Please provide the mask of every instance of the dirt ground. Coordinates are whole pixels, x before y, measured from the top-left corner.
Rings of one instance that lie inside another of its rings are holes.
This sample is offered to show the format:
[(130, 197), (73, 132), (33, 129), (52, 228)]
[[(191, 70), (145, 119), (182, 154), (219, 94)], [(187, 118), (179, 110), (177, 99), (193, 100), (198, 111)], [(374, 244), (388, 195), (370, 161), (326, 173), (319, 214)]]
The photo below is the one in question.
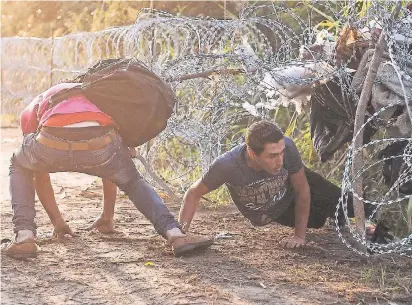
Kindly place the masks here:
[[(331, 227), (310, 231), (308, 238), (312, 245), (307, 249), (295, 251), (282, 249), (278, 243), (280, 239), (293, 233), (290, 229), (273, 225), (261, 228), (254, 228), (232, 207), (202, 209), (197, 215), (192, 227), (194, 232), (201, 234), (217, 234), (227, 232), (226, 238), (217, 239), (211, 249), (189, 257), (175, 258), (162, 239), (158, 237), (150, 224), (123, 195), (119, 195), (116, 210), (116, 228), (121, 232), (109, 236), (84, 230), (100, 213), (102, 205), (101, 181), (97, 178), (75, 173), (52, 174), (53, 185), (60, 208), (71, 228), (78, 233), (78, 237), (58, 242), (50, 238), (52, 226), (40, 203), (36, 201), (39, 246), (41, 250), (37, 258), (26, 261), (18, 261), (5, 257), (1, 257), (1, 304), (225, 304), (412, 304), (412, 259), (398, 257), (366, 259), (345, 248)], [(19, 130), (5, 127), (1, 132), (1, 238), (12, 238), (12, 217), (8, 187), (8, 163), (13, 150), (22, 142)], [(177, 215), (179, 203), (168, 204), (171, 211)]]

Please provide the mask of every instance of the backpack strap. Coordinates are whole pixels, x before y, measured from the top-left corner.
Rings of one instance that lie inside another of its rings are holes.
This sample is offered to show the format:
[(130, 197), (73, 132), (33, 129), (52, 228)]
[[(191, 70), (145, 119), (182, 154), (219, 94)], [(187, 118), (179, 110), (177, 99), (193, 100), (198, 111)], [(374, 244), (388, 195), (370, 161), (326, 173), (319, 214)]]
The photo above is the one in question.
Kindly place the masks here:
[(78, 85), (69, 89), (64, 89), (52, 95), (49, 100), (48, 109), (55, 107), (58, 104), (65, 100), (74, 95), (81, 94), (83, 93), (84, 89), (81, 84)]

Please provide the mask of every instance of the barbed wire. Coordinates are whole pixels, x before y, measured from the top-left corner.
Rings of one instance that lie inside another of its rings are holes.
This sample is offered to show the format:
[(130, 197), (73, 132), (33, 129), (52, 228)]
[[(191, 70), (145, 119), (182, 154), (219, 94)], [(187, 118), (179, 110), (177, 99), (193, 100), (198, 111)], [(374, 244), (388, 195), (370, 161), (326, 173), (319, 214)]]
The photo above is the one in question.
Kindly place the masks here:
[[(299, 110), (313, 97), (313, 88), (333, 80), (341, 87), (340, 95), (350, 96), (353, 104), (344, 99), (344, 105), (331, 95), (347, 116), (349, 125), (354, 123), (354, 112), (360, 94), (353, 82), (353, 65), (361, 60), (360, 48), (353, 47), (357, 41), (366, 42), (366, 48), (373, 48), (373, 29), (381, 29), (386, 35), (389, 58), (384, 60), (393, 67), (397, 81), (404, 90), (398, 93), (397, 103), (383, 106), (370, 116), (363, 128), (375, 122), (384, 131), (392, 125), (384, 114), (396, 107), (405, 108), (404, 114), (409, 121), (409, 130), (411, 119), (411, 97), (408, 93), (411, 77), (412, 13), (403, 7), (397, 21), (390, 17), (394, 4), (390, 1), (348, 1), (344, 7), (341, 2), (310, 1), (291, 5), (284, 3), (254, 6), (245, 5), (238, 19), (225, 20), (176, 16), (165, 12), (143, 8), (139, 13), (135, 24), (96, 32), (85, 32), (54, 38), (26, 38), (16, 37), (2, 38), (2, 67), (1, 76), (2, 114), (17, 115), (35, 96), (51, 86), (84, 72), (98, 60), (119, 57), (135, 57), (147, 64), (152, 70), (171, 84), (178, 98), (178, 103), (165, 131), (152, 141), (139, 148), (140, 155), (149, 161), (150, 171), (138, 164), (139, 168), (152, 183), (159, 185), (147, 172), (155, 172), (175, 190), (183, 191), (206, 170), (217, 156), (243, 141), (242, 129), (251, 119), (270, 118), (272, 109), (293, 104)], [(406, 199), (407, 195), (399, 193), (399, 187), (411, 180), (412, 164), (411, 134), (394, 137), (383, 132), (354, 152), (349, 146), (343, 178), (341, 204), (349, 224), (347, 205), (349, 194), (376, 206), (375, 213), (380, 207), (397, 204)], [(378, 173), (384, 163), (393, 159), (402, 159), (404, 166), (396, 182), (386, 190), (377, 190), (374, 194), (355, 194), (351, 184), (358, 175), (377, 182), (382, 175)], [(360, 235), (349, 225), (352, 238), (377, 253), (398, 253), (412, 257), (412, 241), (407, 238), (385, 245), (372, 244)], [(378, 158), (378, 152), (389, 143), (408, 142), (401, 154), (384, 158)], [(353, 156), (366, 151), (369, 155), (362, 166), (354, 176), (350, 170)], [(361, 254), (368, 254), (353, 247), (342, 234), (337, 226), (338, 234), (348, 247)], [(340, 34), (345, 27), (356, 30), (345, 37)], [(314, 22), (315, 19), (328, 21), (323, 28)], [(342, 59), (341, 49), (349, 51)], [(328, 107), (328, 101), (323, 101), (324, 106)]]

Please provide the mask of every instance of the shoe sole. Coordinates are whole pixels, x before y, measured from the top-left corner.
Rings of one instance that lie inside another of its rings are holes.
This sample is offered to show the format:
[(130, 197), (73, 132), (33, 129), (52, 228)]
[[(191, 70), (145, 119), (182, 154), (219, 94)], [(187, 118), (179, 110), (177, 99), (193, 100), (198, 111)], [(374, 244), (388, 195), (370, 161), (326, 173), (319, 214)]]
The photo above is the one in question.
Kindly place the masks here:
[(204, 249), (209, 247), (214, 244), (214, 240), (210, 240), (199, 243), (191, 244), (190, 244), (183, 246), (173, 250), (173, 252), (176, 257), (185, 255), (186, 254), (191, 253), (195, 251)]

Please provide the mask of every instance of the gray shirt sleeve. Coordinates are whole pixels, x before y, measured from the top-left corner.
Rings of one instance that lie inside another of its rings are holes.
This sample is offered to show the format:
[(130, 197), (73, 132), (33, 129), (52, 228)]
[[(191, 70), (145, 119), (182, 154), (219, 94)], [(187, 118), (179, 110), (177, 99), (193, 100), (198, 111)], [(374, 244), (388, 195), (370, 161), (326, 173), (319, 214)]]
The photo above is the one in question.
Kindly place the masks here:
[(216, 189), (227, 182), (227, 178), (228, 170), (226, 165), (225, 164), (225, 155), (223, 155), (215, 159), (208, 171), (203, 175), (202, 179), (202, 183), (204, 183), (208, 188), (211, 191)]
[(296, 173), (303, 167), (303, 163), (299, 152), (295, 144), (290, 138), (286, 137), (285, 138), (285, 143), (286, 149), (285, 154), (284, 167), (292, 174)]

